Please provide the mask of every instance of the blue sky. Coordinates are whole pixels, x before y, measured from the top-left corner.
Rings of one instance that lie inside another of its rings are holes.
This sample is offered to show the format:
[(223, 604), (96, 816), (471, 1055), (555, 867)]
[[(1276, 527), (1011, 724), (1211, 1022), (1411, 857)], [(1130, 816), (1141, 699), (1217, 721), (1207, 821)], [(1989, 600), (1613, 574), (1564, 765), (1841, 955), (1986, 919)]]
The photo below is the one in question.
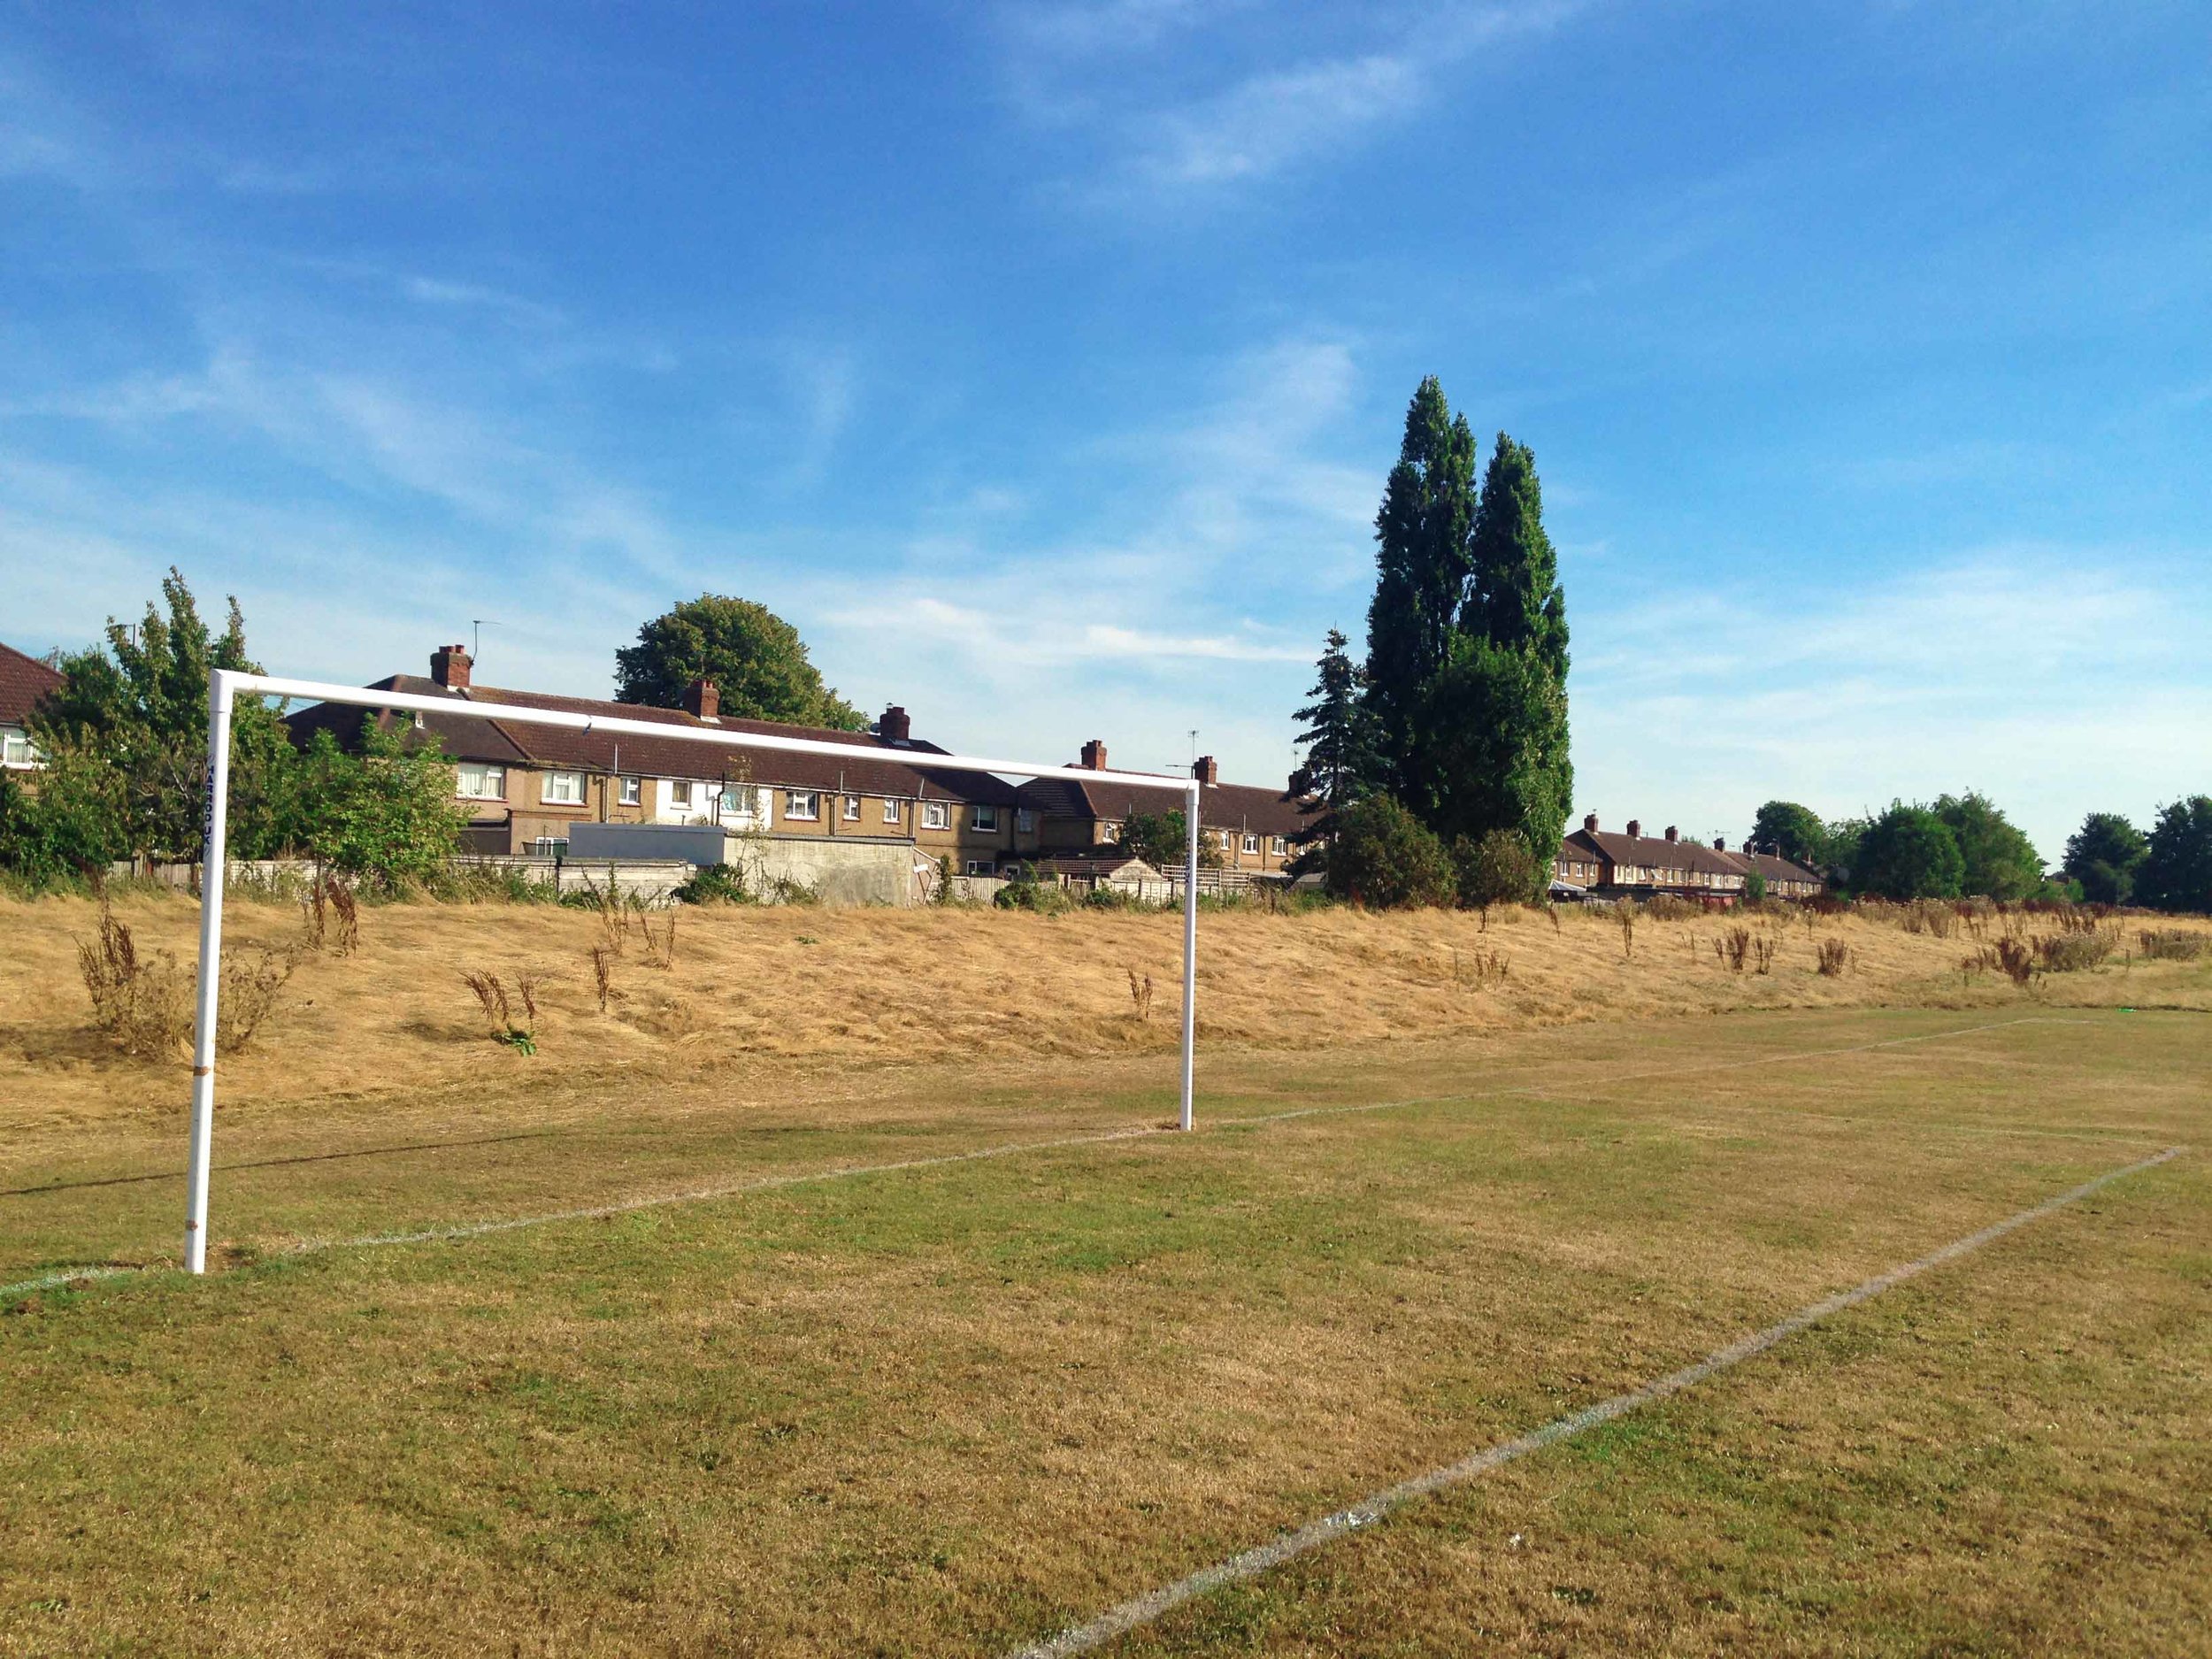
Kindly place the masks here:
[(2050, 857), (2091, 807), (2137, 815), (2212, 780), (2212, 12), (2169, 4), (1270, 5), (1253, 0), (1113, 0), (1080, 4), (431, 7), (0, 4), (0, 638), (28, 649), (84, 643), (180, 564), (204, 599), (234, 590), (272, 670), (357, 680), (410, 669), (483, 617), (485, 680), (603, 694), (617, 647), (669, 602), (708, 589), (761, 598), (798, 623), (831, 682), (867, 708), (901, 700), (940, 742), (1059, 759), (1101, 735), (1118, 764), (1180, 765), (1198, 738), (1240, 780), (1279, 778), (1322, 632), (1364, 626), (1374, 510), (1414, 384), (1432, 372), (1485, 435), (1502, 427), (1535, 448), (1570, 602), (1578, 810), (1734, 835), (1771, 795), (1838, 814), (1971, 785), (2007, 804)]

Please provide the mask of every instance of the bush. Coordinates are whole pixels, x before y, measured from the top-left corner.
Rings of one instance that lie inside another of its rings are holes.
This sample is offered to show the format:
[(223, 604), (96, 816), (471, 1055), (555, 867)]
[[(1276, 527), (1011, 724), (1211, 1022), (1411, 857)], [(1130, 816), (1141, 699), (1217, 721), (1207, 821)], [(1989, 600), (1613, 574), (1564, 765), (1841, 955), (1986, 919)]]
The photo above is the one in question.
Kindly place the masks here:
[(2055, 936), (2038, 936), (2032, 942), (2038, 962), (2047, 973), (2086, 970), (2101, 964), (2108, 956), (2116, 945), (2113, 934), (2101, 932), (2062, 933)]
[(1494, 905), (1533, 902), (1539, 892), (1543, 874), (1523, 838), (1509, 831), (1493, 829), (1476, 841), (1462, 835), (1454, 841), (1451, 850), (1459, 905), (1486, 913)]
[(995, 909), (1018, 910), (1044, 914), (1060, 914), (1075, 907), (1075, 900), (1056, 882), (1040, 882), (1033, 867), (1025, 864), (1017, 866), (1014, 874), (993, 896)]
[(1452, 861), (1437, 836), (1394, 798), (1378, 795), (1348, 808), (1340, 816), (1339, 832), (1329, 850), (1325, 880), (1329, 891), (1353, 902), (1377, 909), (1449, 905), (1457, 896), (1457, 881)]
[(2141, 956), (2147, 960), (2170, 960), (2193, 961), (2205, 953), (2208, 943), (2208, 935), (2176, 930), (2168, 931), (2145, 930), (2139, 934)]
[(725, 864), (703, 866), (688, 879), (673, 889), (672, 896), (680, 902), (695, 905), (716, 904), (750, 904), (757, 901), (747, 888), (741, 871), (735, 866)]

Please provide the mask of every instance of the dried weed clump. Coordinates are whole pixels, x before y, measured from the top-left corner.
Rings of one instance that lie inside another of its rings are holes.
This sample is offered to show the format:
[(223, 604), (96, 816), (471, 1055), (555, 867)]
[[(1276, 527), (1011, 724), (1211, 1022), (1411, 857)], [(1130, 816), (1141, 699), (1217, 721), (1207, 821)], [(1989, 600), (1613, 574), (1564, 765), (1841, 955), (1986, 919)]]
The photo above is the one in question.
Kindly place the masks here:
[(2139, 934), (2139, 952), (2145, 960), (2194, 961), (2206, 953), (2208, 935), (2181, 931), (2143, 930)]
[(1816, 956), (1817, 972), (1822, 977), (1833, 978), (1843, 976), (1849, 965), (1851, 952), (1842, 939), (1831, 937), (1819, 941)]
[[(166, 950), (142, 956), (130, 927), (117, 918), (103, 896), (93, 940), (77, 942), (80, 973), (92, 1007), (92, 1025), (125, 1055), (149, 1058), (175, 1054), (186, 1048), (195, 1028), (197, 974)], [(244, 1052), (274, 1010), (306, 947), (296, 944), (282, 949), (252, 947), (224, 949), (219, 964), (215, 1045), (223, 1053)]]
[(465, 970), (459, 976), (476, 999), (487, 1023), (489, 1037), (526, 1055), (536, 1054), (535, 1031), (538, 1019), (537, 991), (543, 980), (525, 971), (515, 975), (515, 996), (522, 1004), (523, 1018), (518, 1022), (507, 988), (499, 975), (488, 970)]

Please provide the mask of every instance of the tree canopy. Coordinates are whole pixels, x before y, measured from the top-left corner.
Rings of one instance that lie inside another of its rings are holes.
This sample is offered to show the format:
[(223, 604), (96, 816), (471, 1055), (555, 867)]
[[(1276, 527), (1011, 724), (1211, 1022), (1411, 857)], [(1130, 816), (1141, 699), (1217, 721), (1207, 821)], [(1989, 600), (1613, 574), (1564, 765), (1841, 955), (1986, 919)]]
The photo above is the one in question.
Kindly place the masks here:
[(1780, 856), (1812, 869), (1820, 869), (1829, 858), (1828, 831), (1820, 818), (1809, 808), (1795, 803), (1771, 799), (1758, 809), (1747, 844), (1748, 849), (1771, 849)]
[(1961, 896), (1965, 864), (1952, 827), (1928, 807), (1898, 802), (1869, 824), (1860, 840), (1852, 872), (1853, 884), (1860, 892), (1895, 901)]
[(1294, 718), (1303, 728), (1293, 741), (1306, 752), (1292, 786), (1296, 792), (1312, 795), (1326, 814), (1333, 814), (1365, 793), (1378, 765), (1372, 733), (1373, 715), (1364, 698), (1369, 687), (1365, 671), (1348, 656), (1347, 636), (1333, 627), (1326, 634), (1324, 652), (1317, 663), (1317, 678), (1309, 695), (1314, 701), (1295, 712)]
[(2144, 834), (2123, 814), (2091, 811), (2067, 843), (2062, 867), (2064, 873), (2081, 887), (2083, 896), (2094, 903), (2125, 904), (2133, 897), (2138, 872), (2149, 849)]
[(1375, 794), (1357, 803), (1341, 815), (1339, 830), (1328, 849), (1325, 881), (1328, 890), (1356, 903), (1379, 909), (1450, 905), (1457, 895), (1456, 872), (1442, 842), (1412, 813), (1390, 795)]
[(865, 729), (865, 718), (826, 684), (794, 626), (755, 601), (703, 594), (642, 625), (636, 644), (617, 650), (617, 697), (621, 701), (665, 708), (680, 708), (693, 680), (704, 678), (716, 685), (724, 715), (850, 731)]
[(2137, 895), (2143, 903), (2169, 911), (2212, 912), (2212, 796), (2199, 795), (2162, 808), (2147, 838), (2147, 850), (2137, 874)]
[(2028, 838), (1988, 798), (1970, 789), (1962, 795), (1943, 795), (1934, 803), (1933, 812), (1951, 829), (1962, 859), (1961, 893), (2013, 902), (2031, 895), (2044, 884), (2042, 858)]

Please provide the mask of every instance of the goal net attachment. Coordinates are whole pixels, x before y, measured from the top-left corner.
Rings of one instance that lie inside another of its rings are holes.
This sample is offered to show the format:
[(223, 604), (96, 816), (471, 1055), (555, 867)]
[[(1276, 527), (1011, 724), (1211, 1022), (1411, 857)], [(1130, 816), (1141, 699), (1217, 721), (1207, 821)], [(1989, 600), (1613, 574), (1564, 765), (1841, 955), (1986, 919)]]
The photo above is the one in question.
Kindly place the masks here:
[[(690, 742), (718, 749), (853, 758), (855, 746), (812, 739), (741, 733), (573, 712), (336, 685), (218, 669), (211, 672), (208, 764), (190, 1128), (185, 1252), (188, 1272), (201, 1274), (205, 1267), (227, 846), (227, 798), (233, 711), (239, 696), (266, 696), (397, 712), (425, 713)], [(1192, 1130), (1195, 1010), (1195, 963), (1201, 789), (1198, 780), (901, 749), (896, 754), (926, 769), (1030, 778), (1060, 777), (1184, 794), (1186, 820), (1180, 1059), (1180, 1129)]]

